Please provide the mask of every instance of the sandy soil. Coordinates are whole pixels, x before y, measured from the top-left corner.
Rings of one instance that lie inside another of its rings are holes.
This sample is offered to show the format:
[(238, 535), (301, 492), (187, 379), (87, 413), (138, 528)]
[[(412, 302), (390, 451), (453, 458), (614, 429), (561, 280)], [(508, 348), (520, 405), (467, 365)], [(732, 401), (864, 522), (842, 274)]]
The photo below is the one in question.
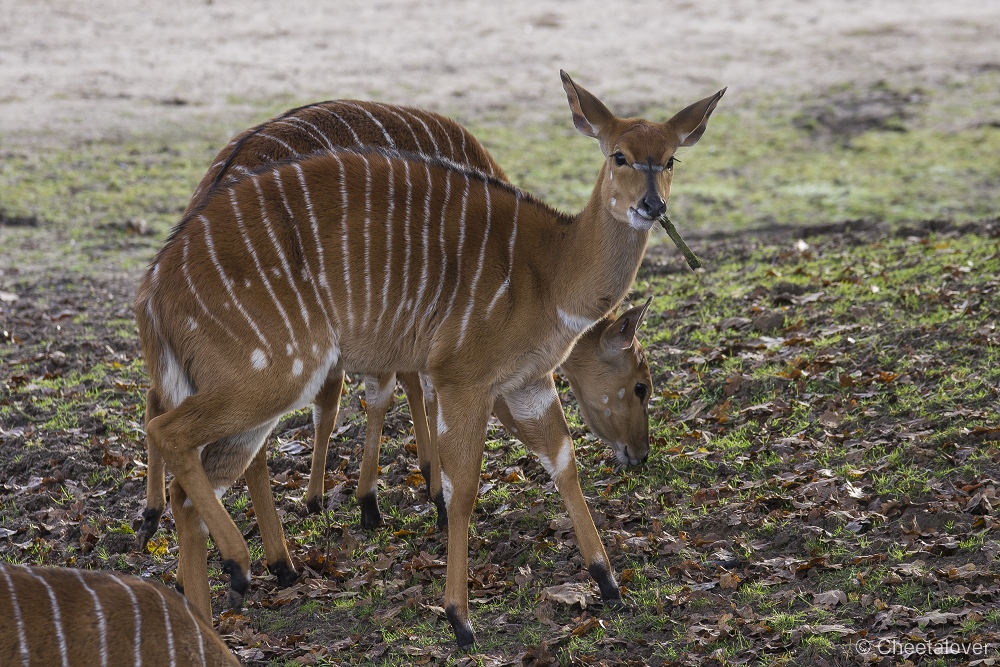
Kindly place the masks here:
[(434, 3), (405, 0), (339, 0), (327, 3), (310, 0), (222, 0), (140, 3), (121, 0), (0, 0), (0, 141), (6, 144), (119, 137), (133, 133), (183, 131), (206, 119), (242, 128), (263, 105), (276, 108), (320, 99), (362, 97), (425, 106), (467, 120), (486, 118), (498, 111), (517, 118), (559, 112), (565, 105), (557, 74), (561, 67), (620, 110), (702, 96), (728, 84), (731, 104), (781, 88), (806, 93), (839, 83), (903, 78), (934, 84), (985, 67), (1000, 67), (1000, 3), (977, 0), (701, 0), (697, 2), (650, 0), (506, 0), (484, 4), (468, 0)]

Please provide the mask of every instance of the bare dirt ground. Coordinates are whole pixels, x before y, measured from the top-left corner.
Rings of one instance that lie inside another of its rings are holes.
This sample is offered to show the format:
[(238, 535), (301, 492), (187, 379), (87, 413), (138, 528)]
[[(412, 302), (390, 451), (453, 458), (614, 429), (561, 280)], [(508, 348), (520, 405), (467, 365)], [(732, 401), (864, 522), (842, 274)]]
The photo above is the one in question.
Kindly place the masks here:
[(200, 119), (224, 120), (241, 130), (254, 104), (359, 97), (423, 106), (467, 120), (510, 109), (516, 118), (563, 111), (564, 101), (557, 76), (560, 67), (625, 109), (706, 94), (728, 84), (731, 101), (781, 90), (808, 92), (839, 83), (905, 79), (937, 83), (996, 62), (1000, 37), (1000, 4), (975, 0), (762, 0), (685, 2), (582, 0), (571, 2), (532, 1), (421, 3), (404, 0), (342, 0), (335, 3), (289, 0), (281, 2), (218, 0), (157, 3), (0, 0), (0, 142), (65, 141), (163, 131), (171, 126), (182, 132)]

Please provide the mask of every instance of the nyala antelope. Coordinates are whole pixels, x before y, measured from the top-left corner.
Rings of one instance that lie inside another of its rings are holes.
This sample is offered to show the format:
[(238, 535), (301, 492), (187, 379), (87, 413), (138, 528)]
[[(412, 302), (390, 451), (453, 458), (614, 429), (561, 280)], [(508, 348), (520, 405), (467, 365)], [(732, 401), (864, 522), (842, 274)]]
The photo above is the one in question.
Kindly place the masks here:
[(17, 566), (0, 562), (0, 665), (7, 667), (122, 667), (146, 665), (177, 667), (213, 667), (227, 665), (238, 667), (239, 663), (208, 622), (192, 611), (183, 597), (159, 584), (135, 577), (114, 573), (65, 568)]
[[(379, 146), (445, 158), (503, 180), (508, 178), (486, 150), (466, 129), (451, 119), (419, 109), (362, 101), (329, 101), (294, 109), (239, 134), (219, 153), (198, 186), (186, 211), (193, 211), (210, 190), (220, 185), (227, 186), (267, 165), (341, 147)], [(596, 435), (612, 446), (622, 464), (641, 455), (648, 440), (648, 417), (646, 409), (651, 389), (651, 377), (643, 350), (634, 335), (647, 310), (637, 306), (616, 317), (608, 315), (582, 335), (561, 366), (581, 407), (584, 420)], [(376, 493), (381, 427), (391, 404), (397, 376), (393, 375), (366, 376), (365, 380), (368, 423), (357, 495), (363, 528), (374, 528), (382, 523)], [(329, 440), (336, 423), (344, 369), (337, 367), (314, 400), (315, 431), (312, 470), (305, 499), (311, 512), (321, 510), (325, 464)], [(423, 389), (417, 374), (401, 373), (399, 379), (411, 408), (420, 470), (439, 509), (438, 522), (447, 525), (436, 466), (432, 483), (433, 438), (426, 418)], [(141, 551), (156, 529), (165, 504), (163, 465), (155, 451), (150, 451), (147, 479), (147, 507), (137, 539)], [(264, 526), (261, 531), (269, 537), (268, 564), (283, 585), (296, 578), (285, 549), (274, 549), (284, 535), (274, 535)], [(502, 401), (495, 411), (512, 434), (520, 432)], [(544, 453), (545, 443), (525, 442), (530, 449)], [(271, 506), (267, 499), (254, 499), (255, 505)], [(253, 465), (246, 475), (258, 472)], [(149, 401), (159, 401), (152, 392)], [(255, 483), (252, 488), (267, 488)]]
[(576, 128), (599, 141), (605, 159), (588, 205), (576, 217), (560, 213), (510, 184), (444, 160), (383, 149), (336, 150), (270, 166), (211, 192), (175, 229), (141, 283), (136, 305), (140, 337), (158, 404), (147, 426), (147, 440), (174, 473), (171, 492), (180, 549), (178, 574), (194, 607), (210, 620), (206, 537), (213, 537), (230, 577), (232, 603), (246, 591), (249, 559), (245, 541), (218, 498), (258, 456), (263, 439), (283, 413), (309, 404), (337, 366), (370, 374), (425, 373), (436, 394), (435, 426), (442, 495), (449, 519), (445, 610), (461, 647), (475, 643), (468, 613), (468, 531), (481, 469), (486, 421), (498, 398), (503, 398), (512, 416), (524, 425), (558, 424), (558, 430), (538, 433), (535, 440), (554, 443), (542, 461), (566, 501), (586, 563), (607, 604), (621, 605), (621, 595), (599, 536), (579, 531), (591, 519), (580, 490), (570, 434), (554, 391), (551, 374), (580, 336), (619, 304), (635, 277), (652, 226), (665, 211), (676, 149), (697, 143), (724, 90), (686, 108), (664, 123), (615, 117), (598, 99), (561, 73)]

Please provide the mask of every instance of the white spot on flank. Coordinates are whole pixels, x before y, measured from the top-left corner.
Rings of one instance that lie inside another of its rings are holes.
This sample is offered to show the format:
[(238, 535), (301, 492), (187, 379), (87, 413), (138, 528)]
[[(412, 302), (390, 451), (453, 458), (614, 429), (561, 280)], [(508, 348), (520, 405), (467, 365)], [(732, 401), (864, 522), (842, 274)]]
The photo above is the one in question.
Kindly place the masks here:
[(188, 317), (187, 319), (187, 323), (189, 330), (189, 331), (193, 331), (197, 329), (197, 322), (192, 317)]
[(614, 206), (616, 205), (616, 198), (612, 197), (611, 201), (611, 205)]
[(289, 343), (290, 344), (286, 344), (286, 353), (290, 356), (292, 355), (294, 350), (293, 346)]
[(625, 388), (622, 388), (618, 391), (617, 396), (619, 400), (623, 400), (626, 391)]
[(246, 280), (245, 278), (244, 284), (247, 289), (250, 289), (252, 285), (251, 281), (248, 277)]
[(450, 502), (453, 492), (453, 485), (446, 473), (442, 469), (441, 474), (441, 486), (443, 498), (446, 507), (450, 507)]
[(613, 413), (612, 412), (610, 408), (606, 408), (604, 412), (605, 416), (609, 416)]
[(607, 404), (609, 400), (609, 398), (607, 395), (603, 395), (601, 398), (602, 405), (603, 404)]
[(164, 349), (161, 361), (161, 368), (159, 380), (159, 387), (167, 409), (172, 409), (176, 407), (194, 392), (191, 384), (169, 347)]
[(292, 372), (293, 376), (297, 377), (301, 375), (303, 371), (303, 363), (301, 359), (297, 358), (293, 361)]
[(267, 365), (267, 359), (264, 351), (258, 348), (253, 351), (250, 356), (251, 364), (255, 370), (263, 370)]
[(319, 354), (319, 349), (318, 344), (314, 343), (312, 346), (312, 351), (314, 355), (318, 356)]

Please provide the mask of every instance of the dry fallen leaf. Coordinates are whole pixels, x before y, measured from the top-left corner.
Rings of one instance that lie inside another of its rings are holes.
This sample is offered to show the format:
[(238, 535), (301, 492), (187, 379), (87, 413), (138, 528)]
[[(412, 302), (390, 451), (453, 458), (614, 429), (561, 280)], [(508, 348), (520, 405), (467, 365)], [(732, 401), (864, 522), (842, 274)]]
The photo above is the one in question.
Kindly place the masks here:
[(549, 587), (543, 590), (541, 596), (541, 601), (551, 601), (568, 605), (578, 605), (585, 610), (588, 605), (594, 605), (595, 599), (590, 590), (589, 585), (581, 583), (570, 583)]

